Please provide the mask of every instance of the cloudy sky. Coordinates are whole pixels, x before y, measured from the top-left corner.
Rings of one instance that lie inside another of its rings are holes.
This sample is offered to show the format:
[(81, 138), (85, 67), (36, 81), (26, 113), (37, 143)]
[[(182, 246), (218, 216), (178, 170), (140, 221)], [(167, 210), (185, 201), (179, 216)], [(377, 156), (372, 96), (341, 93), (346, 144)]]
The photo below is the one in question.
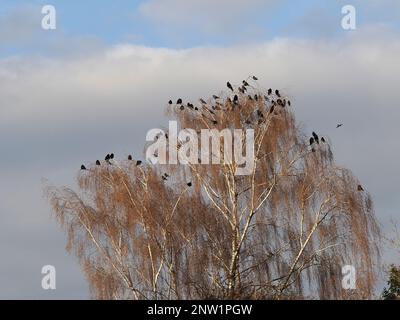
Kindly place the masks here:
[[(277, 0), (179, 0), (117, 1), (93, 0), (81, 1), (1, 0), (0, 11), (0, 299), (18, 298), (77, 299), (89, 298), (87, 284), (75, 257), (65, 252), (65, 235), (58, 227), (43, 196), (43, 187), (46, 183), (72, 186), (81, 163), (89, 163), (111, 151), (124, 158), (128, 153), (141, 154), (147, 129), (167, 125), (164, 111), (166, 100), (180, 98), (195, 100), (223, 90), (227, 79), (236, 84), (251, 74), (257, 75), (264, 87), (279, 88), (292, 98), (297, 118), (307, 134), (314, 130), (330, 138), (337, 163), (352, 169), (373, 196), (377, 215), (386, 233), (392, 229), (391, 218), (400, 220), (399, 180), (400, 92), (400, 2), (396, 0), (301, 0), (297, 1)], [(55, 265), (57, 272), (57, 289), (45, 291), (41, 287), (41, 267), (48, 264)], [(56, 8), (57, 30), (42, 30), (42, 6), (50, 3)], [(341, 25), (342, 5), (351, 4), (356, 8), (356, 30), (344, 30)], [(400, 254), (385, 254), (385, 263), (400, 263)], [(343, 127), (336, 130), (336, 123), (344, 123)]]

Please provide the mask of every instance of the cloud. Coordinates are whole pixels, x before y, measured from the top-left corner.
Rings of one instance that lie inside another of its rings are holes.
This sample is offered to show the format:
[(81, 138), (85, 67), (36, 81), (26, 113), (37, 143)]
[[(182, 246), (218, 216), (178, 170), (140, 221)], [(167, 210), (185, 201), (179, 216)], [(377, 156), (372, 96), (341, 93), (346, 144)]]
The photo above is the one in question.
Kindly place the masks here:
[[(308, 134), (314, 130), (330, 139), (338, 164), (351, 168), (374, 197), (378, 216), (386, 228), (390, 228), (389, 217), (398, 215), (399, 205), (396, 196), (400, 151), (398, 147), (400, 109), (398, 108), (400, 67), (397, 62), (400, 54), (400, 42), (398, 36), (381, 30), (362, 29), (334, 41), (312, 40), (278, 39), (260, 44), (225, 47), (201, 47), (182, 50), (127, 45), (120, 45), (83, 56), (48, 58), (33, 56), (19, 56), (0, 60), (0, 134), (2, 138), (0, 164), (0, 193), (6, 196), (0, 207), (1, 220), (8, 223), (0, 225), (0, 236), (8, 245), (0, 246), (1, 258), (9, 263), (0, 265), (1, 280), (13, 268), (26, 275), (38, 274), (38, 266), (51, 263), (64, 266), (59, 275), (63, 282), (73, 285), (58, 292), (59, 296), (73, 298), (76, 293), (86, 294), (82, 275), (74, 263), (74, 258), (64, 256), (64, 235), (58, 231), (47, 204), (41, 197), (41, 178), (45, 177), (57, 185), (71, 184), (80, 164), (92, 162), (111, 151), (121, 158), (132, 152), (140, 157), (147, 129), (167, 125), (167, 119), (163, 116), (167, 100), (179, 98), (195, 101), (200, 97), (206, 97), (225, 89), (226, 80), (237, 83), (251, 74), (259, 76), (259, 86), (279, 88), (291, 97), (297, 118)], [(18, 283), (15, 288), (25, 288), (21, 296), (33, 298), (43, 293), (37, 282)], [(12, 283), (7, 281), (7, 286), (0, 286), (0, 297), (6, 297), (11, 291)], [(341, 129), (334, 128), (338, 122), (345, 123)], [(31, 258), (23, 261), (19, 258), (25, 255)]]

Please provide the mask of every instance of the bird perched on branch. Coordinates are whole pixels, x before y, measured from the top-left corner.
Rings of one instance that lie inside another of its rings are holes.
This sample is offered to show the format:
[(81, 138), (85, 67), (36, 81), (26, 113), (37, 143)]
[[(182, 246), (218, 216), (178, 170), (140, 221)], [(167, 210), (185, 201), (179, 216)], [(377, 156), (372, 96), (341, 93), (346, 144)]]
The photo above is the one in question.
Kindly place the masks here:
[(188, 182), (187, 185), (189, 187), (191, 187), (192, 186), (192, 182)]
[(268, 95), (271, 95), (272, 93), (272, 89), (270, 87), (268, 90)]
[(96, 160), (96, 165), (98, 166), (102, 165), (101, 164), (99, 160)]
[(83, 165), (81, 165), (81, 170), (87, 170), (85, 166)]
[(128, 160), (132, 161), (131, 160), (133, 159), (132, 156), (133, 155), (128, 155)]
[(252, 79), (256, 81), (259, 79), (255, 76), (252, 76)]
[(314, 141), (314, 139), (312, 136), (309, 140), (310, 146), (313, 145)]
[(364, 191), (363, 187), (360, 185), (358, 185), (357, 188), (358, 191)]
[(281, 97), (279, 90), (275, 90), (275, 92), (276, 96)]
[(227, 86), (233, 93), (234, 90), (230, 82), (228, 80), (227, 85)]
[(179, 98), (176, 103), (177, 104), (182, 104), (182, 100), (183, 99)]
[(140, 166), (142, 163), (142, 161), (138, 160), (136, 162), (136, 166)]
[(312, 132), (312, 134), (314, 138), (317, 143), (318, 145), (319, 143), (319, 139), (318, 135), (314, 132)]

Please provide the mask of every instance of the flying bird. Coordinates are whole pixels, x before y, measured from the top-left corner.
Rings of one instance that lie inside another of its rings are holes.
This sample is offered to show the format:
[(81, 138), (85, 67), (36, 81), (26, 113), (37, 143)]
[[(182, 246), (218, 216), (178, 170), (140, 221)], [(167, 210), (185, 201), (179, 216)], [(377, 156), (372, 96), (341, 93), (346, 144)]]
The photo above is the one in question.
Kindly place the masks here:
[(337, 124), (336, 128), (339, 128), (344, 125), (341, 123), (339, 124)]
[(227, 85), (227, 86), (231, 91), (235, 91), (234, 90), (230, 82), (228, 80)]
[(83, 165), (81, 165), (81, 170), (87, 170), (85, 166)]
[(101, 164), (99, 160), (96, 160), (96, 165), (98, 166), (102, 165)]
[(364, 191), (363, 187), (360, 185), (358, 185), (357, 188), (358, 191)]

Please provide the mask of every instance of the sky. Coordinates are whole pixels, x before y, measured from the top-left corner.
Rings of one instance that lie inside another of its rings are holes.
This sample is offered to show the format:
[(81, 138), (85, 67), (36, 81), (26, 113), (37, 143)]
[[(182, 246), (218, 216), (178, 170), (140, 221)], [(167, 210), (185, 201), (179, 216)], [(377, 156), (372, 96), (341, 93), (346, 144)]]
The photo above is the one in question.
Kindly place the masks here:
[[(48, 1), (0, 0), (0, 299), (90, 299), (86, 280), (76, 258), (65, 251), (66, 237), (52, 216), (49, 205), (43, 194), (43, 187), (48, 184), (73, 186), (81, 163), (90, 163), (112, 151), (121, 158), (131, 153), (141, 156), (147, 130), (168, 124), (164, 112), (166, 101), (179, 97), (194, 101), (225, 89), (226, 80), (237, 83), (250, 75), (257, 74), (261, 86), (279, 88), (291, 97), (297, 119), (307, 134), (316, 131), (329, 138), (337, 164), (351, 169), (373, 197), (377, 216), (385, 232), (389, 235), (393, 228), (392, 219), (399, 219), (398, 179), (400, 150), (399, 146), (400, 92), (397, 87), (400, 82), (400, 2), (396, 0), (300, 0), (296, 1), (280, 0), (209, 0), (87, 1), (60, 0)], [(41, 286), (41, 267), (48, 264), (55, 265), (57, 274), (57, 290), (43, 290)], [(348, 4), (356, 7), (356, 30), (343, 30), (341, 23), (343, 6)], [(42, 30), (42, 6), (49, 4), (56, 8), (56, 30)], [(400, 263), (400, 251), (384, 254), (384, 263)], [(343, 123), (343, 127), (336, 129), (336, 123)]]

